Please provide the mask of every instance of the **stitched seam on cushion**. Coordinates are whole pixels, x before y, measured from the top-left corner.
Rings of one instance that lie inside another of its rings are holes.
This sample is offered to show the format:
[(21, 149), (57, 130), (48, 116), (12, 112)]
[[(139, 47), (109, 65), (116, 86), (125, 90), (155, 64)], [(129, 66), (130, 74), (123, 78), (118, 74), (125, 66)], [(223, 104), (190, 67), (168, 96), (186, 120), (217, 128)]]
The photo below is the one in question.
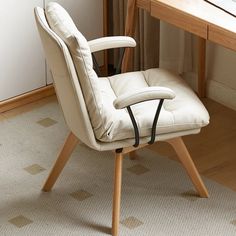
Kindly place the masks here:
[[(163, 107), (165, 110), (166, 111), (170, 112), (172, 116), (172, 124), (175, 124), (175, 120), (174, 111), (166, 109), (165, 103), (164, 101), (163, 106)], [(186, 123), (185, 122), (185, 124), (186, 124)], [(196, 124), (196, 123), (195, 122), (195, 124)]]
[(110, 77), (107, 77), (108, 80), (111, 88), (112, 88), (112, 90), (116, 98), (118, 97), (116, 93), (117, 92), (115, 92), (110, 80)]
[[(111, 80), (110, 82), (111, 77), (108, 77), (108, 80), (113, 91), (116, 97), (117, 99), (118, 97), (112, 85)], [(124, 110), (126, 113), (127, 115), (128, 113), (127, 109), (123, 109), (125, 108), (121, 109)]]
[[(102, 134), (99, 136), (102, 137), (107, 136), (108, 138), (110, 130), (112, 130), (112, 127), (114, 123), (114, 120), (112, 120), (107, 128), (103, 130)], [(110, 82), (109, 77), (104, 77), (106, 81), (107, 80), (110, 86), (112, 91), (115, 98), (117, 97), (112, 87)], [(113, 108), (115, 109), (114, 105)], [(100, 129), (99, 127), (97, 130)]]
[(144, 78), (144, 80), (146, 83), (148, 87), (153, 87), (149, 85), (147, 81), (147, 79), (145, 75), (145, 72), (147, 71), (141, 71)]
[[(118, 97), (113, 87), (111, 82), (112, 78), (113, 77), (118, 76), (120, 75), (113, 75), (115, 76), (111, 76), (107, 77), (111, 85), (111, 87), (113, 90), (116, 96), (117, 97)], [(143, 71), (139, 71), (137, 72), (127, 72), (127, 74), (130, 73), (139, 73), (140, 72), (143, 76), (145, 83), (146, 81), (147, 87), (151, 87), (152, 86), (149, 86), (145, 79), (144, 72)], [(146, 87), (142, 87), (145, 88), (146, 88)], [(123, 74), (125, 74), (124, 72)]]
[[(153, 87), (149, 85), (147, 81), (147, 77), (145, 75), (146, 70), (145, 72), (144, 70), (143, 75), (145, 80), (149, 87)], [(171, 112), (172, 116), (172, 124), (176, 123), (175, 122), (173, 111), (168, 111)], [(163, 106), (163, 107), (167, 112), (168, 110), (166, 108), (165, 103), (164, 101)], [(161, 108), (161, 110), (162, 110), (162, 109)], [(159, 125), (159, 127), (160, 127), (160, 126)]]
[[(195, 124), (199, 125), (203, 123), (186, 123), (184, 124), (171, 125), (163, 126), (165, 125), (161, 126), (157, 126), (157, 128), (164, 128), (178, 126), (187, 125), (185, 124), (192, 125), (194, 124), (197, 125)], [(117, 132), (116, 136), (117, 135), (121, 135), (120, 134), (124, 135), (131, 134), (129, 133), (133, 131), (131, 129), (130, 131), (124, 132)], [(145, 129), (146, 130), (153, 128), (151, 127), (143, 127), (142, 126), (141, 131)], [(185, 129), (186, 130), (199, 129), (203, 128), (201, 127), (197, 128), (193, 128)], [(159, 133), (155, 134), (158, 135), (158, 134)], [(170, 133), (172, 132), (167, 132)], [(147, 137), (146, 135), (145, 137)]]
[[(190, 125), (200, 125), (204, 123), (196, 122), (198, 123), (185, 123), (181, 124), (167, 125), (158, 125), (156, 126), (160, 128), (169, 127), (175, 126)], [(146, 126), (145, 129), (147, 128)]]
[[(113, 78), (109, 77), (108, 76), (108, 80), (113, 91), (117, 99), (117, 97), (118, 97), (112, 85), (111, 80)], [(128, 115), (129, 115), (128, 112), (129, 111), (125, 108), (121, 109)], [(137, 121), (137, 123), (139, 129), (139, 125)], [(119, 135), (119, 132), (118, 133)]]
[(111, 77), (108, 77), (108, 80), (113, 91), (117, 99), (117, 97), (118, 97), (112, 85), (111, 80), (110, 82)]

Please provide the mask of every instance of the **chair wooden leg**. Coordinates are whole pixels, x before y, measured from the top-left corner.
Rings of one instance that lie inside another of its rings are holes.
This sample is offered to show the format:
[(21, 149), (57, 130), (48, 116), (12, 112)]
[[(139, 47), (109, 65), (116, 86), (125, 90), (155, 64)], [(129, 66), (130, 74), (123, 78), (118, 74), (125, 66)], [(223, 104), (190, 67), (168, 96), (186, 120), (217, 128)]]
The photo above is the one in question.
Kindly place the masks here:
[(114, 183), (113, 201), (113, 205), (112, 224), (112, 236), (118, 236), (119, 232), (120, 213), (121, 192), (122, 173), (122, 165), (123, 155), (120, 153), (116, 153), (115, 164)]
[(193, 183), (198, 192), (201, 197), (205, 198), (209, 197), (208, 191), (207, 190), (198, 172), (190, 155), (182, 139), (183, 138), (175, 138), (173, 139), (165, 141), (168, 142), (175, 150), (181, 162), (185, 168)]
[(57, 160), (53, 168), (50, 173), (46, 182), (44, 185), (42, 190), (46, 192), (50, 191), (55, 183), (60, 174), (68, 160), (69, 160), (71, 154), (76, 146), (76, 145), (78, 142), (78, 140), (76, 136), (71, 132), (68, 137), (64, 145), (62, 150), (59, 155)]

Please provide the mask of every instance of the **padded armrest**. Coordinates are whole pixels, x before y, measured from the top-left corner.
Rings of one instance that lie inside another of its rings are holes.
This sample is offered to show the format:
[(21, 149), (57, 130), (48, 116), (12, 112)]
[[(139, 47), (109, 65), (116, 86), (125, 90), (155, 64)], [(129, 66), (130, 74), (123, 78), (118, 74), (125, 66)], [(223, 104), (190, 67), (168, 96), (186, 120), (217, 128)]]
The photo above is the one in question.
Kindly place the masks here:
[(158, 99), (171, 99), (175, 98), (175, 94), (171, 89), (164, 87), (156, 87), (152, 86), (154, 87), (149, 87), (141, 89), (133, 93), (126, 93), (120, 96), (116, 99), (114, 100), (113, 104), (116, 109), (122, 109), (135, 104), (146, 101)]
[(97, 39), (89, 41), (88, 42), (90, 49), (92, 53), (95, 52), (104, 50), (109, 49), (117, 48), (130, 47), (135, 47), (136, 45), (136, 43), (134, 39), (130, 37), (124, 36), (113, 36), (109, 37), (104, 37)]

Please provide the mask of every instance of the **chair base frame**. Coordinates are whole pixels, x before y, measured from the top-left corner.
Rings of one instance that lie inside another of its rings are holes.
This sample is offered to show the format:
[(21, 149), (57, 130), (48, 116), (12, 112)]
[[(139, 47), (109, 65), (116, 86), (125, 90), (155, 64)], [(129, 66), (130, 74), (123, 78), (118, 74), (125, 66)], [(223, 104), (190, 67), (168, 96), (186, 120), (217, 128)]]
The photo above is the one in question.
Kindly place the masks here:
[[(119, 232), (120, 212), (121, 195), (122, 175), (122, 163), (124, 154), (129, 154), (132, 159), (136, 158), (135, 157), (135, 151), (150, 144), (143, 144), (138, 147), (129, 147), (117, 150), (115, 150), (115, 162), (114, 181), (113, 202), (112, 225), (112, 236), (118, 236)], [(186, 170), (192, 181), (200, 197), (206, 198), (210, 197), (209, 196), (208, 192), (200, 176), (188, 151), (181, 137), (171, 139), (165, 141), (173, 147), (176, 152), (178, 156), (180, 161)], [(68, 137), (59, 155), (57, 160), (52, 169), (42, 190), (46, 192), (50, 191), (55, 183), (60, 174), (70, 157), (74, 149), (79, 141), (77, 137), (71, 132)]]

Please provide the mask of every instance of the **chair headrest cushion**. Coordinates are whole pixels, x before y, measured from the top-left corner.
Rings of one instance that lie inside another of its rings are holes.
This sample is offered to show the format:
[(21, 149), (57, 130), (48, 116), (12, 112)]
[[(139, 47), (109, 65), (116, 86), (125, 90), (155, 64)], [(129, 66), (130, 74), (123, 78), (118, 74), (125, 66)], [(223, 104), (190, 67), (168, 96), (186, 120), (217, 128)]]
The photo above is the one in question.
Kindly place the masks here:
[(77, 60), (85, 60), (85, 64), (91, 66), (92, 66), (92, 59), (91, 55), (90, 48), (86, 39), (78, 30), (70, 16), (64, 8), (57, 3), (55, 2), (51, 2), (47, 4), (45, 11), (46, 16), (48, 23), (50, 27), (67, 45), (72, 55), (73, 59), (77, 62)]
[(72, 57), (77, 73), (82, 90), (85, 101), (92, 123), (93, 127), (97, 127), (101, 126), (101, 115), (102, 105), (101, 100), (100, 89), (98, 83), (98, 79), (97, 75), (93, 69), (93, 62), (91, 54), (90, 48), (86, 39), (78, 30), (70, 16), (64, 8), (55, 2), (51, 2), (46, 5), (45, 13), (48, 23), (51, 29), (64, 41), (68, 48)]

